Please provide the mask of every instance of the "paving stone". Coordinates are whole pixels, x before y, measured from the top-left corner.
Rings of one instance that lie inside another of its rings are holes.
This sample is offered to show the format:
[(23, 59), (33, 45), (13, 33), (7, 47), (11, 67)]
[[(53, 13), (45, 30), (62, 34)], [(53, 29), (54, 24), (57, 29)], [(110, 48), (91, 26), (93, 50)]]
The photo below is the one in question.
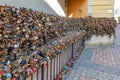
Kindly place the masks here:
[(69, 77), (65, 80), (73, 80), (73, 77)]
[(78, 80), (80, 78), (78, 77), (73, 77), (73, 79), (71, 80)]
[(84, 77), (86, 77), (86, 72), (82, 72), (80, 75)]
[(74, 74), (76, 71), (77, 70), (72, 70), (69, 72)]
[(73, 76), (78, 77), (80, 76), (80, 74), (76, 74)]
[(117, 30), (116, 28), (116, 37), (115, 44), (108, 46), (103, 46), (91, 48), (92, 47), (86, 47), (83, 51), (79, 58), (78, 59), (75, 63), (72, 69), (69, 74), (68, 78), (65, 80), (98, 80), (96, 79), (101, 80), (120, 80), (120, 52), (119, 54), (120, 50), (120, 25)]
[(69, 74), (70, 77), (72, 77), (76, 74)]
[(77, 74), (81, 74), (82, 70), (77, 70), (76, 72)]

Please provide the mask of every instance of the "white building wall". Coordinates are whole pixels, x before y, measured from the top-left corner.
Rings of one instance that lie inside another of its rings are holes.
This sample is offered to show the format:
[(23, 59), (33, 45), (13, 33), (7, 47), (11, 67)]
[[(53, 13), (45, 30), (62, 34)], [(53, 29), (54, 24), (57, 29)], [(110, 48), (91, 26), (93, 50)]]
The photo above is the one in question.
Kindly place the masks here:
[[(19, 7), (23, 7), (30, 8), (36, 10), (42, 11), (49, 14), (57, 14), (55, 10), (51, 8), (51, 6), (47, 3), (45, 2), (50, 0), (0, 0), (0, 5), (2, 5), (6, 4), (12, 6)], [(65, 6), (62, 7), (64, 12), (67, 13), (65, 12), (66, 10), (64, 9), (67, 9), (63, 7)], [(63, 0), (62, 1), (58, 0), (60, 1), (58, 3), (60, 4), (61, 1), (62, 3), (64, 6), (63, 1)], [(56, 5), (57, 5), (59, 4), (56, 4), (52, 6), (56, 7)], [(53, 0), (51, 1), (54, 2)]]

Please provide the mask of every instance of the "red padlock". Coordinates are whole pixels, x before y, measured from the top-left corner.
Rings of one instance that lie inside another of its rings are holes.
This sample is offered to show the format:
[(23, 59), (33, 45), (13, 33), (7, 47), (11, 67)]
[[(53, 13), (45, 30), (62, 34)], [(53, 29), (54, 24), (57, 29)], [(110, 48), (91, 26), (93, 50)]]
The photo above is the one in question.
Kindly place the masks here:
[(39, 60), (35, 59), (32, 61), (36, 63), (36, 62)]
[(13, 80), (17, 80), (14, 78), (10, 79)]
[(30, 75), (34, 73), (32, 69), (30, 68), (27, 70)]
[(34, 73), (38, 70), (34, 67), (31, 69), (33, 72)]
[(1, 75), (5, 75), (5, 71), (1, 70), (0, 73)]
[(47, 68), (49, 65), (48, 61), (46, 64)]
[(0, 24), (0, 27), (2, 27), (2, 24)]
[(60, 75), (62, 74), (58, 75), (57, 80), (62, 80), (62, 75)]

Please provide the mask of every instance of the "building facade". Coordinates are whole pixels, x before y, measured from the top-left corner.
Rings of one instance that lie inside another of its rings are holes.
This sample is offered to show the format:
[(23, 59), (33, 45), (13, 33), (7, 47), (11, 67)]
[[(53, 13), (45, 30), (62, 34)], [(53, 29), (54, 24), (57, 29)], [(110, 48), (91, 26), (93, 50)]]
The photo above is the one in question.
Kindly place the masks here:
[(88, 0), (88, 15), (96, 17), (114, 17), (114, 2), (116, 1), (112, 0)]
[(51, 14), (63, 16), (67, 16), (72, 18), (77, 17), (84, 17), (90, 15), (88, 16), (101, 17), (113, 17), (114, 15), (114, 0), (13, 0), (15, 1), (11, 0), (0, 0), (0, 4), (5, 5), (3, 4), (7, 4), (11, 6), (19, 7), (23, 7), (30, 8), (36, 10), (42, 11), (46, 13)]

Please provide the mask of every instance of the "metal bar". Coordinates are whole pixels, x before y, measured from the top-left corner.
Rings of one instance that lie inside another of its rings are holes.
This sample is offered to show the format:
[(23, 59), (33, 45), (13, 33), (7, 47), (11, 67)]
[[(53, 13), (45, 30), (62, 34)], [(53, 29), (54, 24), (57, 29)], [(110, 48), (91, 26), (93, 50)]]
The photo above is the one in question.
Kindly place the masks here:
[(43, 68), (39, 68), (38, 71), (38, 80), (42, 80), (42, 75), (41, 72), (42, 74), (41, 69)]
[(59, 74), (60, 72), (60, 64), (61, 66), (60, 61), (61, 63), (60, 58), (60, 53), (59, 56)]
[(64, 49), (63, 55), (64, 59), (63, 57), (63, 68), (65, 65), (65, 51)]
[(62, 70), (62, 52), (60, 55), (60, 65), (61, 63), (60, 68), (60, 73)]
[(41, 69), (42, 73), (41, 74), (42, 80), (44, 80), (44, 66), (43, 63), (41, 67), (43, 68)]
[(55, 57), (55, 69), (54, 67), (55, 71), (55, 79), (57, 76), (57, 57)]
[(74, 53), (76, 56), (77, 48), (77, 40), (75, 43), (75, 53)]
[(69, 51), (70, 55), (70, 59), (72, 55), (72, 46), (70, 46), (70, 53)]
[(58, 57), (58, 71), (57, 69), (58, 73), (56, 74), (59, 74), (59, 54)]
[(47, 70), (48, 74), (48, 80), (50, 80), (50, 76), (51, 72), (50, 74), (51, 66), (51, 59), (49, 62), (48, 68), (48, 72)]
[(65, 52), (65, 65), (67, 62), (67, 49)]
[(32, 80), (37, 80), (37, 70), (32, 76)]
[(74, 45), (73, 43), (72, 45), (72, 58), (74, 58), (73, 55), (74, 51), (73, 53)]
[(30, 77), (26, 78), (26, 80), (32, 80), (32, 76), (28, 76)]
[(64, 55), (63, 57), (64, 53), (64, 51), (61, 56), (62, 64), (62, 70), (64, 66), (64, 57), (63, 59)]
[(57, 57), (56, 66), (56, 73), (58, 76), (58, 54), (57, 56), (56, 59)]
[(52, 71), (51, 80), (53, 80), (54, 76), (54, 59), (52, 59), (52, 69), (51, 73)]
[(59, 72), (61, 72), (61, 54), (59, 54)]
[(79, 39), (77, 42), (77, 51), (79, 48)]
[(53, 80), (55, 79), (55, 57), (53, 60)]
[(44, 76), (43, 80), (47, 80), (47, 67), (48, 66), (44, 65), (43, 64), (44, 69), (43, 73), (44, 71)]
[(70, 46), (68, 51), (69, 55), (69, 60), (71, 57), (71, 46)]
[(69, 59), (69, 47), (67, 50), (67, 63)]
[(50, 80), (52, 80), (52, 61), (51, 59), (50, 71)]

